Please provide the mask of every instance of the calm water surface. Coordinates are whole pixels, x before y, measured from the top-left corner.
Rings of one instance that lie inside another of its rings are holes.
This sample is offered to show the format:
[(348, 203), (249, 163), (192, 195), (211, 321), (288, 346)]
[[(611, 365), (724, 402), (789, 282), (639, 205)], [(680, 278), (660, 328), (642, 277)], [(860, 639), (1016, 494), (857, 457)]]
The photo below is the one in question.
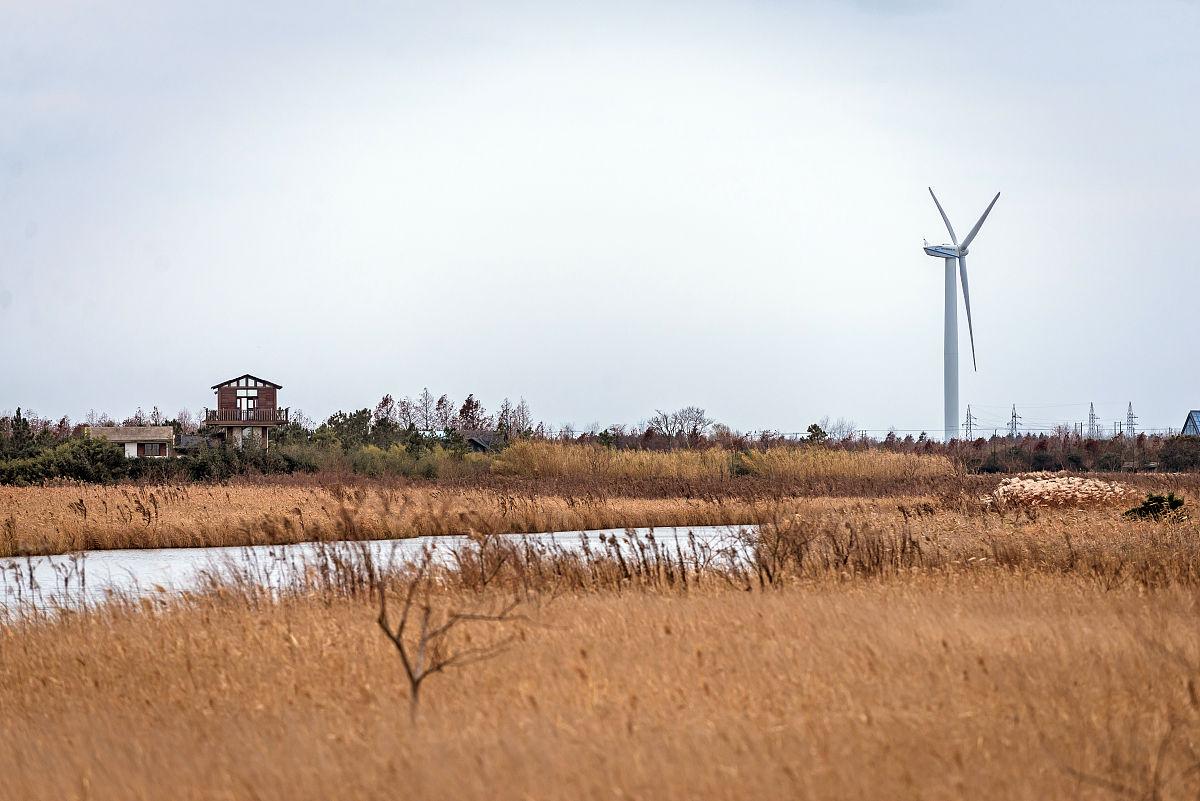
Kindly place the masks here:
[[(71, 606), (103, 600), (113, 592), (135, 597), (182, 592), (198, 588), (206, 576), (226, 574), (252, 575), (266, 587), (294, 574), (294, 567), (318, 560), (320, 544), (302, 543), (293, 545), (172, 549), (102, 550), (55, 556), (0, 559), (0, 609), (32, 604), (38, 607)], [(585, 543), (598, 548), (601, 537), (613, 537), (623, 541), (630, 532), (644, 538), (651, 536), (674, 551), (676, 542), (687, 548), (689, 533), (701, 545), (717, 548), (735, 541), (738, 533), (753, 528), (734, 526), (696, 526), (557, 532), (504, 536), (576, 550)], [(367, 543), (377, 561), (385, 564), (417, 558), (426, 546), (442, 552), (468, 544), (466, 537), (424, 537), (396, 540), (378, 540)]]

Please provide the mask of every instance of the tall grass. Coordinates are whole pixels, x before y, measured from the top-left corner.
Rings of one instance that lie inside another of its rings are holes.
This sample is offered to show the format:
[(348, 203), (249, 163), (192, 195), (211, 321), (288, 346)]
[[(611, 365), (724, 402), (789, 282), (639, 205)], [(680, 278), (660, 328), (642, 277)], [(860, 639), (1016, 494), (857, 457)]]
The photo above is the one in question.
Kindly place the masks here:
[(829, 448), (799, 447), (778, 447), (761, 450), (751, 450), (737, 455), (737, 462), (741, 471), (749, 475), (780, 480), (814, 479), (827, 481), (848, 478), (875, 481), (902, 481), (947, 479), (955, 474), (954, 464), (947, 457), (937, 454), (921, 454), (884, 451), (853, 451)]
[(607, 479), (643, 479), (666, 478), (689, 479), (723, 479), (732, 476), (732, 457), (730, 452), (720, 448), (710, 448), (668, 451), (617, 450), (593, 444), (571, 444), (526, 440), (515, 442), (495, 457), (491, 469), (499, 475), (530, 477), (560, 477), (583, 476)]
[[(1083, 577), (984, 570), (863, 580), (828, 579), (761, 593), (715, 582), (664, 591), (549, 592), (533, 598), (525, 637), (492, 661), (440, 676), (427, 692), (419, 725), (408, 722), (403, 671), (374, 621), (378, 611), (370, 596), (294, 596), (269, 605), (226, 591), (187, 600), (113, 604), (93, 612), (0, 623), (0, 739), (0, 798), (40, 799), (221, 798), (295, 799), (396, 797), (473, 799), (694, 798), (1104, 798), (1120, 796), (1162, 799), (1195, 797), (1200, 779), (1194, 747), (1200, 724), (1194, 689), (1200, 679), (1194, 593), (1107, 588)], [(448, 584), (434, 602), (469, 607), (495, 590)]]
[(617, 450), (593, 444), (569, 444), (539, 441), (518, 441), (493, 458), (491, 470), (500, 475), (544, 477), (587, 476), (609, 479), (648, 479), (657, 478), (722, 479), (743, 475), (786, 481), (837, 480), (905, 481), (943, 479), (955, 475), (953, 463), (943, 455), (902, 453), (874, 450), (855, 451), (820, 447), (782, 446), (759, 450), (733, 451), (718, 447), (669, 451)]
[[(1013, 507), (930, 499), (825, 499), (762, 506), (762, 531), (711, 544), (618, 534), (584, 551), (477, 534), (471, 543), (443, 554), (432, 592), (438, 609), (467, 609), (520, 596), (530, 620), (508, 650), (487, 662), (440, 676), (424, 695), (419, 726), (408, 720), (404, 673), (378, 626), (371, 564), (357, 544), (322, 546), (311, 560), (254, 565), (218, 574), (198, 594), (113, 600), (93, 610), (0, 618), (0, 798), (59, 799), (192, 798), (392, 798), (398, 786), (418, 798), (871, 798), (1106, 798), (1118, 786), (1125, 797), (1190, 798), (1200, 792), (1199, 701), (1200, 525), (1182, 515), (1156, 522), (1125, 519), (1119, 505), (1097, 501), (1085, 509)], [(152, 519), (198, 499), (191, 495), (138, 503)], [(384, 502), (365, 490), (339, 488), (323, 502)], [(282, 591), (263, 591), (264, 578), (282, 573)], [(407, 568), (400, 564), (382, 580), (403, 582)]]
[(742, 524), (757, 522), (778, 508), (793, 512), (829, 502), (821, 499), (702, 497), (630, 497), (602, 492), (591, 494), (542, 494), (535, 491), (407, 486), (396, 487), (381, 484), (321, 485), (266, 483), (224, 485), (0, 487), (0, 556), (59, 553), (95, 549), (263, 545), (339, 539), (374, 539), (463, 534), (525, 533), (654, 526)]
[[(268, 545), (312, 541), (371, 539), (677, 526), (771, 524), (827, 539), (855, 531), (859, 541), (876, 536), (899, 543), (915, 537), (923, 558), (946, 546), (964, 560), (967, 556), (997, 558), (991, 551), (1022, 547), (1035, 554), (1062, 548), (1066, 535), (1078, 550), (1090, 542), (1119, 543), (1126, 554), (1152, 530), (1144, 523), (1121, 516), (1130, 503), (1127, 492), (1068, 497), (1064, 502), (1024, 503), (1015, 498), (995, 499), (969, 484), (962, 490), (956, 477), (939, 494), (872, 498), (795, 496), (779, 493), (769, 484), (764, 491), (736, 495), (679, 486), (675, 495), (639, 497), (612, 493), (606, 484), (573, 484), (559, 492), (541, 493), (541, 481), (481, 488), (363, 482), (358, 484), (244, 483), (224, 485), (0, 487), (0, 556), (49, 554), (94, 549)], [(1159, 491), (1175, 491), (1196, 504), (1195, 488), (1160, 479)], [(1196, 525), (1185, 513), (1182, 519), (1162, 524), (1179, 526), (1184, 540)]]
[[(287, 478), (226, 484), (114, 485), (65, 484), (34, 487), (0, 487), (0, 556), (54, 553), (87, 549), (269, 544), (340, 538), (397, 538), (417, 535), (547, 531), (650, 526), (760, 523), (766, 504), (799, 504), (799, 496), (813, 493), (896, 496), (929, 492), (947, 481), (960, 481), (945, 457), (796, 447), (744, 452), (715, 448), (669, 451), (617, 450), (595, 445), (520, 440), (495, 456), (435, 449), (415, 455), (403, 449), (366, 447), (348, 455), (339, 477)], [(437, 478), (436, 483), (396, 478), (414, 474)]]

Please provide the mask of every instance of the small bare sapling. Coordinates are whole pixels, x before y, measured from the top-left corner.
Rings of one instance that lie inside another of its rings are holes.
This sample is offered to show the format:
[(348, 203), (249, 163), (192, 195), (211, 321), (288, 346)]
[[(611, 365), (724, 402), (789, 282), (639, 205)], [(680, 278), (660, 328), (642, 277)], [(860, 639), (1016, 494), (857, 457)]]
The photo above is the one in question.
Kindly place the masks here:
[[(519, 636), (513, 632), (492, 634), (481, 644), (474, 644), (461, 630), (472, 625), (506, 629), (526, 618), (516, 613), (521, 601), (515, 598), (489, 609), (486, 601), (480, 600), (467, 609), (452, 608), (453, 599), (438, 591), (438, 582), (431, 549), (426, 548), (413, 570), (398, 580), (390, 581), (378, 574), (374, 576), (379, 606), (378, 624), (395, 648), (403, 666), (409, 684), (410, 718), (417, 722), (421, 689), (427, 678), (451, 668), (463, 667), (493, 658), (507, 648)], [(403, 598), (397, 619), (394, 624), (388, 596), (393, 592)]]

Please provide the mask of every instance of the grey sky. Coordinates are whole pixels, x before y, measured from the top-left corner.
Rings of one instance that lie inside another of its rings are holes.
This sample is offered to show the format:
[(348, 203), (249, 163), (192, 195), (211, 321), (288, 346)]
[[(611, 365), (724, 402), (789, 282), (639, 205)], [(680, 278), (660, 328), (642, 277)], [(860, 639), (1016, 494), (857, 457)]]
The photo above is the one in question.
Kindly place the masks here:
[(942, 266), (920, 244), (947, 238), (925, 188), (933, 184), (959, 230), (968, 229), (995, 190), (1004, 194), (972, 249), (971, 284), (980, 372), (963, 371), (961, 399), (995, 422), (1017, 401), (1029, 422), (1084, 419), (1089, 400), (1112, 422), (1132, 400), (1144, 426), (1178, 426), (1200, 399), (1195, 367), (1200, 235), (1200, 7), (1195, 3), (857, 3), (537, 3), (342, 4), (132, 2), (4, 4), (0, 23), (0, 410), (22, 405), (49, 415), (207, 405), (211, 383), (248, 371), (284, 384), (281, 401), (315, 416), (429, 388), (490, 403), (524, 394), (538, 416), (553, 422), (636, 422), (658, 408), (694, 403), (737, 428), (799, 430), (821, 415), (852, 417), (862, 428), (941, 429)]

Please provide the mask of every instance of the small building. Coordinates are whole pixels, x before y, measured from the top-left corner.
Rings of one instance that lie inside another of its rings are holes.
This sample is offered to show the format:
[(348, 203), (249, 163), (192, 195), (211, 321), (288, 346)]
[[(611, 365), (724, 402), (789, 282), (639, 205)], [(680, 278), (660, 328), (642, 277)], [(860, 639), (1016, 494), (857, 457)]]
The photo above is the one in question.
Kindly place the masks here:
[(283, 386), (249, 374), (245, 374), (211, 386), (216, 394), (216, 409), (205, 409), (205, 424), (213, 433), (215, 439), (240, 447), (249, 438), (257, 438), (264, 449), (268, 447), (274, 429), (288, 423), (288, 408), (278, 408), (278, 392)]
[(473, 452), (482, 453), (492, 452), (501, 448), (507, 443), (504, 437), (500, 432), (477, 430), (468, 430), (459, 432), (468, 448)]
[(87, 435), (99, 439), (105, 439), (123, 447), (127, 458), (167, 458), (173, 456), (174, 431), (171, 426), (89, 426), (86, 430)]
[(1181, 435), (1186, 436), (1195, 436), (1200, 437), (1200, 410), (1193, 410), (1189, 412), (1182, 429)]
[(190, 435), (182, 434), (177, 438), (175, 449), (177, 453), (193, 452), (201, 448), (205, 443), (205, 437), (198, 435)]

